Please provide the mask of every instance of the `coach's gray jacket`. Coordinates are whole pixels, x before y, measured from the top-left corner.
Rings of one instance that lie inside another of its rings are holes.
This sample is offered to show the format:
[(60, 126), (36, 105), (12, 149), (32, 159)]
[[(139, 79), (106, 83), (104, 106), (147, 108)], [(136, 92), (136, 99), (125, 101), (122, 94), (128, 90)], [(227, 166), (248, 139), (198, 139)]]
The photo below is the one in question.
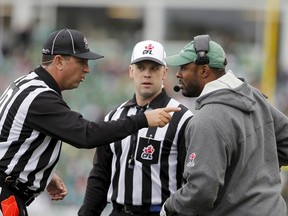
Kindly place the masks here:
[(274, 107), (267, 102), (265, 97), (259, 91), (238, 79), (232, 73), (228, 73), (219, 79), (207, 84), (196, 102), (196, 111), (186, 130), (185, 138), (188, 143), (188, 148), (184, 173), (187, 183), (166, 201), (167, 212), (176, 212), (182, 215), (219, 216), (286, 216), (286, 205), (281, 195), (280, 167), (288, 163), (288, 118)]

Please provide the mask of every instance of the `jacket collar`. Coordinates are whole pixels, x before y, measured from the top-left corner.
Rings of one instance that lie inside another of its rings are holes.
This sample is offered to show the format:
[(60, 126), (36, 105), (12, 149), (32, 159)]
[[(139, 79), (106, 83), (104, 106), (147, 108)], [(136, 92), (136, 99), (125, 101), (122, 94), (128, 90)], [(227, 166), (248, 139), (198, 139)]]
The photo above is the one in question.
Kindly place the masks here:
[(210, 82), (205, 85), (203, 90), (199, 97), (200, 97), (214, 91), (222, 89), (234, 89), (242, 85), (243, 81), (237, 78), (231, 70), (230, 70), (226, 72), (227, 73), (216, 80)]

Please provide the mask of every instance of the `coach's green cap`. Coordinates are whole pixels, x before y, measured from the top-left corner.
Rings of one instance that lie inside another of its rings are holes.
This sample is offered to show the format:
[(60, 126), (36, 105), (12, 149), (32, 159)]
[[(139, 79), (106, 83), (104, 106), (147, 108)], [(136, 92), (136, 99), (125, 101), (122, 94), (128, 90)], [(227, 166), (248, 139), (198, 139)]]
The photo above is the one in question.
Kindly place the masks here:
[[(194, 45), (194, 41), (192, 41), (186, 45), (177, 55), (169, 56), (165, 58), (166, 63), (171, 66), (177, 66), (184, 65), (190, 63), (195, 63), (197, 56)], [(217, 43), (211, 40), (209, 42), (209, 49), (206, 55), (209, 59), (209, 64), (208, 62), (209, 67), (214, 68), (226, 69), (225, 68), (227, 62), (225, 53), (222, 47)]]

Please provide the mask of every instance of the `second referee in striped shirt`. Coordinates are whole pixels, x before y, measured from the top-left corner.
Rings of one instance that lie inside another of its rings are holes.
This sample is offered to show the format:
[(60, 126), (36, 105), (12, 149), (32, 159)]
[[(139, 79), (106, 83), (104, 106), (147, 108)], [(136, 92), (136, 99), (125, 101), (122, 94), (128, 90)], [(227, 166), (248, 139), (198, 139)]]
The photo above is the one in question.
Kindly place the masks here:
[(134, 87), (135, 93), (133, 98), (121, 104), (115, 109), (110, 112), (105, 118), (106, 121), (115, 120), (122, 117), (134, 115), (138, 113), (169, 106), (176, 106), (181, 107), (181, 111), (174, 113), (169, 124), (162, 128), (156, 127), (144, 128), (120, 141), (114, 142), (96, 149), (93, 165), (88, 181), (86, 192), (83, 204), (78, 213), (79, 216), (100, 216), (108, 201), (112, 204), (113, 208), (110, 216), (124, 216), (129, 215), (154, 216), (158, 215), (165, 200), (181, 186), (182, 182), (182, 172), (186, 153), (184, 131), (187, 123), (192, 116), (192, 112), (187, 108), (174, 99), (168, 96), (163, 86), (163, 82), (167, 77), (167, 73), (168, 69), (164, 60), (165, 56), (165, 52), (163, 47), (159, 42), (148, 40), (137, 43), (133, 50), (129, 71), (131, 79), (134, 81)]

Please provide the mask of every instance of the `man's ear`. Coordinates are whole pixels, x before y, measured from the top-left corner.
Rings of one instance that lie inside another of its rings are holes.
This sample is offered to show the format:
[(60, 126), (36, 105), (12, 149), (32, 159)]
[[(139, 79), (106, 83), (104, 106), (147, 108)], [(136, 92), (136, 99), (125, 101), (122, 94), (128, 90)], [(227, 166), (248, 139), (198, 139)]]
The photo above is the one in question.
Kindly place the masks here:
[(202, 68), (202, 73), (201, 74), (203, 78), (207, 78), (209, 76), (210, 72), (210, 67), (206, 64), (207, 65), (203, 65)]
[(66, 63), (61, 55), (56, 55), (54, 58), (54, 63), (59, 70), (63, 70), (63, 63), (65, 62), (66, 65), (68, 63)]
[(162, 66), (164, 67), (163, 72), (162, 80), (166, 80), (167, 79), (168, 71), (168, 67), (166, 66)]
[(133, 78), (134, 76), (133, 69), (133, 65), (129, 65), (129, 74), (130, 78)]

